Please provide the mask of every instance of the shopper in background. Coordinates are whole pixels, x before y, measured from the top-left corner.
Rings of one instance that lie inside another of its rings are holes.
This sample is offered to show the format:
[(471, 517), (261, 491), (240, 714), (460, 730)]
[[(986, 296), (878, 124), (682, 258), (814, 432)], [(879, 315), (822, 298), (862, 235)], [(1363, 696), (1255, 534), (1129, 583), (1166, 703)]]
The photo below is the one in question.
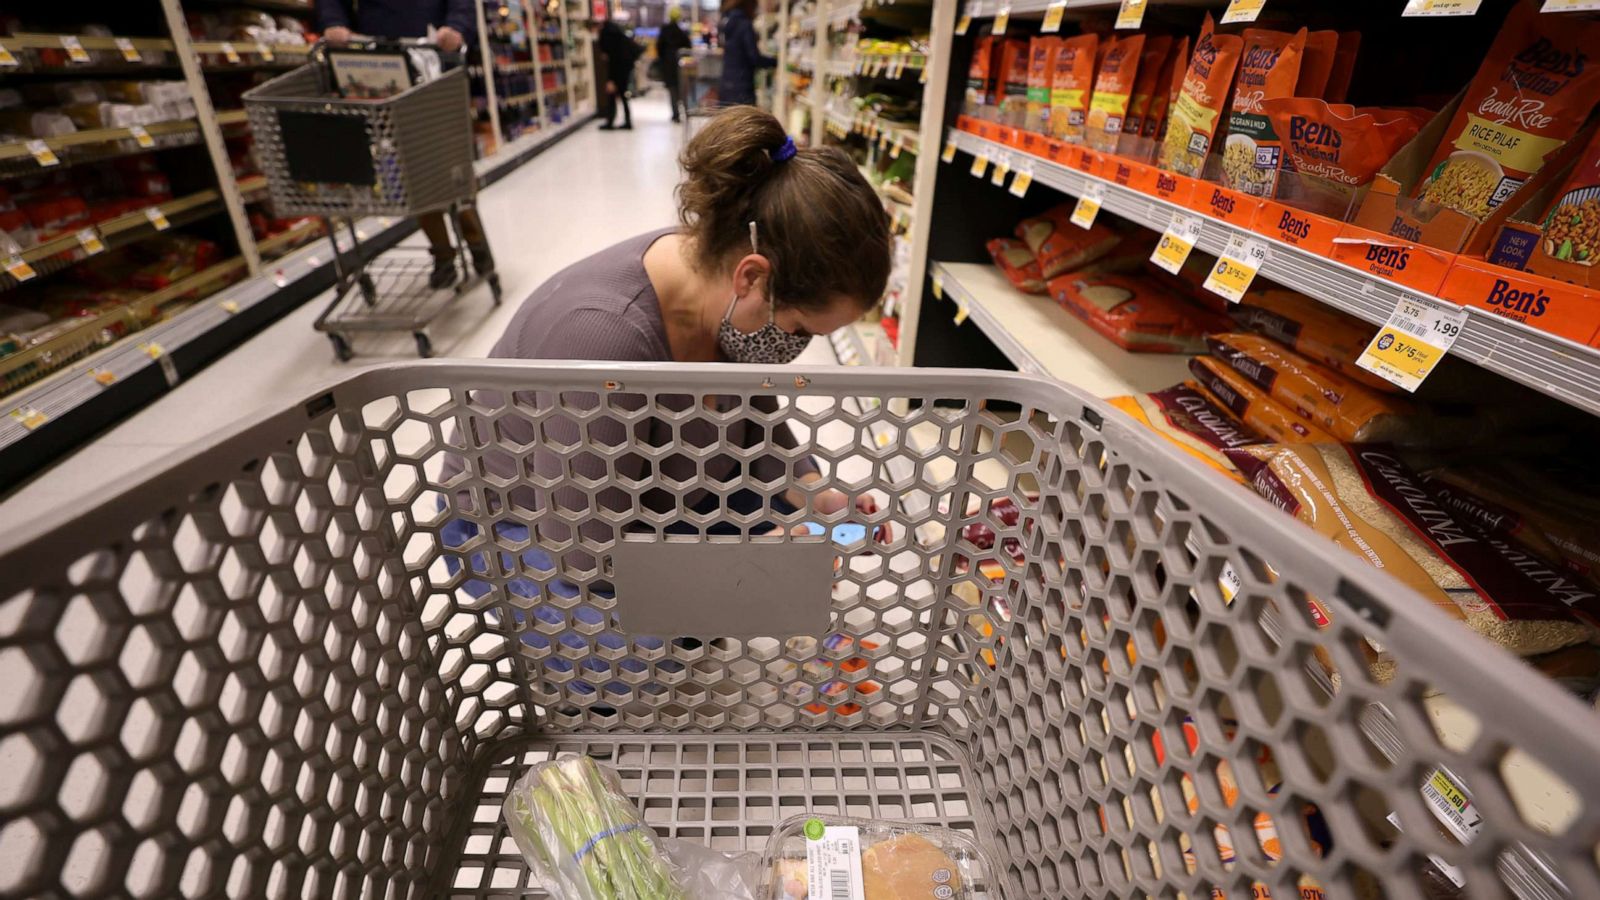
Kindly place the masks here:
[[(473, 0), (316, 0), (316, 9), (323, 39), (334, 47), (346, 46), (357, 35), (391, 39), (427, 37), (430, 26), (436, 29), (433, 39), (441, 51), (452, 54), (468, 46), (467, 36), (475, 31), (476, 16)], [(459, 272), (443, 211), (419, 215), (417, 223), (428, 239), (434, 262), (428, 285), (437, 290), (449, 287), (464, 273)], [(459, 219), (462, 235), (478, 272), (483, 275), (493, 270), (494, 264), (476, 208), (468, 205), (461, 210)]]
[(761, 68), (775, 68), (777, 60), (760, 52), (753, 20), (757, 0), (727, 0), (724, 7), (726, 12), (720, 30), (720, 40), (723, 47), (723, 67), (719, 87), (719, 100), (724, 105), (755, 105), (755, 74)]
[(605, 86), (608, 102), (605, 108), (601, 130), (613, 130), (616, 108), (620, 103), (624, 116), (624, 123), (619, 127), (626, 129), (632, 129), (631, 114), (627, 94), (635, 64), (643, 51), (623, 30), (614, 19), (608, 18), (601, 26), (598, 39), (599, 48), (605, 60)]
[(690, 39), (679, 23), (682, 17), (682, 7), (673, 6), (668, 9), (668, 21), (660, 27), (656, 43), (656, 50), (662, 79), (666, 85), (671, 106), (671, 121), (680, 122), (680, 109), (687, 115), (680, 89), (679, 51), (691, 49)]

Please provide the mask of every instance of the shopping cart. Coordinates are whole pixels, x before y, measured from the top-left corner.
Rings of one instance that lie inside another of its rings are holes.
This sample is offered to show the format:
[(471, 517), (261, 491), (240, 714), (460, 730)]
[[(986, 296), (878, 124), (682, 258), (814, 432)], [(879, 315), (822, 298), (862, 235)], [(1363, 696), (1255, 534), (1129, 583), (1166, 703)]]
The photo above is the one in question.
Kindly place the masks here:
[(721, 108), (718, 91), (722, 73), (723, 56), (720, 49), (714, 48), (709, 50), (684, 50), (679, 53), (680, 62), (678, 71), (680, 95), (683, 99), (686, 114), (684, 118), (684, 139), (691, 137), (693, 132), (692, 119), (696, 117), (708, 117), (716, 114)]
[[(361, 90), (338, 84), (333, 68), (335, 54), (359, 54), (381, 73), (380, 62), (397, 70), (369, 77), (372, 81), (390, 78), (396, 87), (411, 83), (410, 53), (428, 46), (414, 42), (366, 41), (333, 51), (319, 43), (306, 64), (243, 94), (259, 159), (278, 215), (322, 215), (332, 248), (337, 281), (332, 299), (314, 324), (328, 335), (340, 361), (352, 358), (351, 333), (370, 331), (411, 331), (421, 357), (433, 355), (427, 326), (457, 298), (487, 280), (495, 306), (503, 293), (485, 244), (477, 261), (468, 251), (461, 227), (461, 212), (475, 197), (471, 109), (467, 72), (460, 65), (384, 98), (361, 99)], [(372, 259), (362, 248), (354, 219), (361, 216), (413, 217), (442, 212), (448, 225), (458, 278), (448, 290), (433, 289), (428, 281), (435, 262), (428, 248), (399, 247)], [(351, 242), (349, 252), (341, 251), (333, 219), (343, 220)]]
[[(1075, 389), (1043, 379), (996, 373), (508, 362), (394, 364), (362, 371), (293, 405), (219, 435), (120, 493), (0, 533), (0, 810), (0, 896), (543, 897), (501, 823), (501, 800), (528, 762), (584, 752), (615, 766), (652, 828), (724, 850), (759, 850), (780, 819), (810, 810), (944, 825), (974, 835), (998, 863), (979, 888), (989, 898), (1177, 896), (1300, 896), (1311, 878), (1332, 898), (1417, 897), (1415, 874), (1434, 855), (1461, 868), (1470, 896), (1486, 896), (1523, 861), (1550, 866), (1572, 898), (1600, 897), (1600, 733), (1592, 711), (1414, 595)], [(717, 514), (697, 500), (802, 487), (793, 472), (808, 457), (832, 485), (879, 500), (878, 512)], [(1440, 767), (1460, 779), (1482, 819), (1466, 847), (1443, 836), (1420, 789)], [(792, 535), (791, 524), (894, 523), (895, 545)], [(1398, 663), (1391, 681), (1368, 678), (1364, 653), (1376, 643)], [(677, 534), (732, 520), (739, 535)], [(563, 476), (589, 464), (603, 477)]]

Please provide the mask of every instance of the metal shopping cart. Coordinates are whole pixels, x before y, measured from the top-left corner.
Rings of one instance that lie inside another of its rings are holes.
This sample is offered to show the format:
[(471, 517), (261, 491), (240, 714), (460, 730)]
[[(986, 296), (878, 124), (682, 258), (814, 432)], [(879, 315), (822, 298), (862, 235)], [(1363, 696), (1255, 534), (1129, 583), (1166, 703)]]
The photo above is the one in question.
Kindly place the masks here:
[[(315, 48), (308, 63), (243, 94), (257, 150), (278, 215), (322, 215), (333, 251), (337, 279), (333, 298), (314, 325), (328, 334), (340, 361), (353, 356), (350, 334), (365, 331), (412, 331), (421, 357), (433, 355), (427, 325), (457, 298), (486, 280), (497, 306), (503, 293), (486, 246), (469, 255), (460, 215), (475, 197), (471, 108), (466, 70), (458, 66), (428, 80), (417, 79), (411, 53), (429, 48), (418, 43), (369, 41), (332, 51), (324, 44)], [(361, 247), (354, 219), (361, 216), (421, 216), (438, 213), (447, 220), (458, 277), (449, 289), (434, 289), (428, 280), (435, 261), (428, 249), (400, 247), (371, 259)], [(351, 239), (350, 252), (341, 252), (333, 219), (342, 219)], [(343, 74), (334, 72), (337, 60), (354, 53)], [(400, 90), (385, 97), (385, 87)]]
[[(807, 810), (940, 824), (973, 834), (999, 863), (979, 889), (989, 898), (1176, 896), (1301, 897), (1417, 897), (1415, 874), (1433, 855), (1457, 867), (1476, 897), (1526, 861), (1559, 873), (1569, 898), (1600, 897), (1600, 735), (1592, 711), (1385, 575), (1348, 556), (1078, 390), (1042, 379), (1000, 373), (499, 362), (375, 366), (208, 442), (115, 496), (0, 532), (0, 897), (544, 897), (504, 831), (500, 803), (523, 766), (561, 752), (588, 753), (615, 767), (654, 829), (726, 850), (759, 850), (781, 819)], [(879, 511), (717, 513), (699, 501), (795, 488), (802, 458), (849, 494), (875, 496)], [(1463, 846), (1434, 827), (1432, 773), (1447, 768), (1469, 792), (1475, 835)], [(791, 533), (791, 524), (894, 524), (895, 544)], [(1364, 655), (1377, 644), (1397, 663), (1389, 680), (1369, 678)], [(1532, 796), (1517, 786), (1518, 767), (1542, 787)]]
[(681, 50), (679, 56), (680, 62), (678, 72), (680, 94), (685, 105), (684, 130), (685, 142), (693, 135), (692, 118), (713, 116), (721, 108), (718, 94), (722, 71), (723, 56), (720, 48)]

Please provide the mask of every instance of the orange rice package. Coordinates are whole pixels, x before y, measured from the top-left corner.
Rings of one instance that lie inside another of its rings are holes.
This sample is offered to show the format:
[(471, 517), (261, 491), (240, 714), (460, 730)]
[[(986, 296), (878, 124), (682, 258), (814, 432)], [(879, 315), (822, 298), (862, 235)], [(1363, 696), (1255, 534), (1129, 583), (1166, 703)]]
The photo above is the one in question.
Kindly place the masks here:
[(1206, 341), (1212, 356), (1286, 408), (1346, 443), (1390, 442), (1403, 444), (1414, 438), (1419, 427), (1425, 427), (1414, 406), (1402, 398), (1376, 393), (1339, 374), (1318, 366), (1268, 338), (1246, 333), (1211, 334)]
[(1076, 269), (1109, 253), (1117, 247), (1121, 239), (1121, 235), (1097, 221), (1092, 228), (1085, 230), (1071, 223), (1070, 219), (1075, 202), (1068, 202), (1049, 210), (1038, 216), (1023, 220), (1016, 226), (1015, 233), (1035, 255), (1043, 276), (1047, 280)]
[(1343, 219), (1362, 187), (1370, 183), (1391, 157), (1416, 135), (1421, 123), (1408, 111), (1360, 110), (1314, 98), (1268, 99), (1262, 107), (1282, 147), (1282, 171), (1296, 173), (1285, 181), (1283, 195), (1296, 201), (1298, 206)]
[(1329, 103), (1345, 103), (1353, 76), (1355, 64), (1361, 42), (1360, 31), (1339, 32), (1334, 64), (1322, 97)]
[(1022, 241), (1010, 238), (996, 238), (985, 243), (994, 263), (1014, 286), (1026, 293), (1035, 294), (1046, 294), (1046, 284), (1034, 254)]
[(1592, 267), (1600, 260), (1600, 130), (1597, 130), (1546, 213), (1543, 226), (1543, 251), (1552, 258)]
[(1142, 33), (1122, 38), (1110, 38), (1096, 77), (1087, 115), (1085, 141), (1090, 147), (1103, 152), (1114, 152), (1129, 108), (1146, 39)]
[(1309, 31), (1306, 38), (1299, 79), (1293, 93), (1297, 97), (1322, 98), (1331, 79), (1337, 58), (1339, 34), (1332, 30)]
[(1185, 36), (1177, 39), (1161, 68), (1146, 112), (1141, 122), (1140, 137), (1153, 141), (1159, 139), (1171, 105), (1181, 87), (1182, 78), (1189, 58), (1189, 38)]
[(967, 86), (967, 105), (976, 107), (993, 106), (997, 101), (998, 50), (1002, 42), (988, 34), (975, 39), (973, 53), (969, 67)]
[(1099, 39), (1095, 34), (1085, 34), (1075, 37), (1061, 39), (1056, 47), (1052, 69), (1050, 109), (1050, 135), (1071, 143), (1082, 143), (1089, 102), (1095, 76), (1095, 68)]
[(1600, 50), (1600, 20), (1540, 14), (1538, 4), (1524, 0), (1512, 9), (1466, 93), (1417, 188), (1420, 199), (1483, 219), (1541, 168), (1546, 158), (1574, 136), (1600, 98), (1600, 68), (1590, 56)]
[(1229, 313), (1242, 327), (1270, 337), (1316, 363), (1333, 370), (1361, 384), (1384, 393), (1397, 393), (1401, 389), (1356, 366), (1355, 362), (1376, 333), (1376, 327), (1326, 306), (1309, 297), (1286, 289), (1270, 288), (1262, 291), (1247, 293), (1243, 303), (1233, 307)]
[(1173, 39), (1165, 34), (1148, 37), (1143, 49), (1133, 90), (1121, 127), (1122, 134), (1137, 137), (1142, 133), (1144, 120), (1149, 113), (1153, 96), (1157, 93), (1166, 62), (1171, 54)]
[(1238, 36), (1217, 34), (1212, 17), (1207, 13), (1184, 76), (1181, 90), (1168, 112), (1167, 132), (1160, 150), (1159, 163), (1163, 168), (1194, 177), (1201, 176), (1214, 138), (1222, 124), (1222, 117), (1227, 106), (1244, 41)]
[(1005, 40), (999, 54), (1001, 64), (999, 78), (1002, 85), (998, 88), (1001, 123), (1018, 127), (1024, 126), (1027, 118), (1027, 108), (1030, 58), (1028, 41), (1019, 38)]
[(1023, 127), (1030, 131), (1041, 134), (1048, 134), (1050, 129), (1052, 68), (1056, 52), (1061, 39), (1053, 36), (1041, 35), (1030, 38), (1026, 120)]
[(1225, 318), (1166, 293), (1159, 284), (1150, 279), (1131, 274), (1103, 273), (1088, 276), (1070, 273), (1050, 280), (1048, 285), (1051, 296), (1064, 308), (1086, 322), (1098, 332), (1124, 349), (1134, 352), (1193, 353), (1204, 351), (1204, 334), (1226, 324)]
[(1204, 396), (1192, 382), (1184, 382), (1169, 388), (1144, 394), (1110, 398), (1107, 402), (1188, 454), (1242, 484), (1243, 480), (1224, 451), (1268, 443), (1266, 438), (1235, 419)]
[(1242, 422), (1278, 443), (1326, 443), (1335, 441), (1333, 436), (1281, 405), (1224, 363), (1209, 357), (1197, 357), (1189, 361), (1190, 371), (1196, 382), (1211, 399)]
[(1255, 196), (1275, 197), (1282, 150), (1280, 134), (1275, 131), (1263, 108), (1265, 101), (1293, 96), (1299, 79), (1307, 31), (1303, 28), (1293, 34), (1254, 28), (1243, 31), (1245, 44), (1238, 70), (1222, 157), (1222, 182), (1236, 190)]

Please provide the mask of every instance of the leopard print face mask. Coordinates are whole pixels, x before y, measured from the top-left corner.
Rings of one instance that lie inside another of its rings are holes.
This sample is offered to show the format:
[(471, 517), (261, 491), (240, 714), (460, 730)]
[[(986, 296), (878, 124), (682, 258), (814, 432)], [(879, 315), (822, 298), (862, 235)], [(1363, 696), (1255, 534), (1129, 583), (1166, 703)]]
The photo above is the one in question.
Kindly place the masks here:
[(773, 365), (790, 363), (803, 352), (811, 341), (811, 336), (792, 334), (779, 327), (775, 321), (775, 303), (769, 299), (769, 321), (753, 332), (741, 333), (732, 325), (731, 314), (739, 298), (735, 295), (721, 322), (718, 333), (718, 345), (729, 360), (738, 363)]

